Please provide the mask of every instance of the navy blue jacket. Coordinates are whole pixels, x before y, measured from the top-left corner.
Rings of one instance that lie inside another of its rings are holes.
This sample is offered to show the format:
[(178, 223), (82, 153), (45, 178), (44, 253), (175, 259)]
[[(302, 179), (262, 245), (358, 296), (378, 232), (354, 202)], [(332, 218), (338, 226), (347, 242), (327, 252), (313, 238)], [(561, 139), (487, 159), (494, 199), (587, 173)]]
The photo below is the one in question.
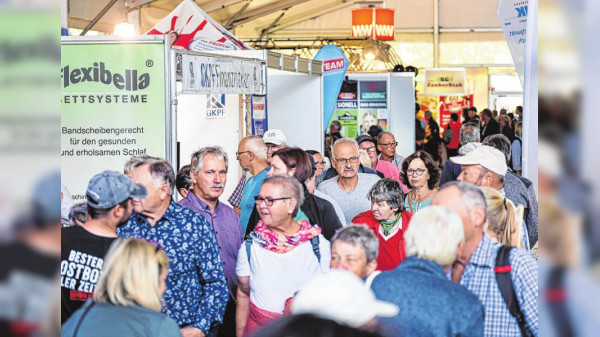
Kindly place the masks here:
[(478, 298), (464, 287), (449, 280), (445, 274), (442, 267), (431, 261), (411, 256), (406, 259), (397, 267), (393, 270), (382, 273), (375, 278), (372, 284), (372, 289), (378, 299), (396, 304), (399, 308), (399, 314), (394, 317), (379, 318), (385, 336), (483, 336), (484, 309)]

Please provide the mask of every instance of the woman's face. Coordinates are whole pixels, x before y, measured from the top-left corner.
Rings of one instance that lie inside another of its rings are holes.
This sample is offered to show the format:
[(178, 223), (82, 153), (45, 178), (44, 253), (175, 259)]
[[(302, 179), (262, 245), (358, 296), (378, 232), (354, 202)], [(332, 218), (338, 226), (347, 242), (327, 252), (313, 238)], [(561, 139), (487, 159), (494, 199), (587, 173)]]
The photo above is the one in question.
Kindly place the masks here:
[(289, 221), (292, 217), (295, 205), (295, 199), (288, 196), (290, 194), (285, 192), (283, 186), (272, 184), (263, 184), (257, 198), (265, 200), (257, 200), (256, 203), (257, 210), (264, 224), (269, 227), (274, 226), (276, 227)]
[(325, 160), (324, 162), (322, 155), (319, 153), (317, 153), (313, 155), (313, 158), (315, 162), (316, 170), (316, 175), (319, 175), (323, 173), (325, 165)]
[(287, 167), (284, 163), (279, 156), (273, 156), (271, 160), (270, 165), (271, 169), (267, 173), (269, 177), (279, 174), (285, 174), (291, 176), (295, 173), (295, 168), (289, 171)]
[(420, 188), (424, 186), (427, 187), (427, 182), (429, 178), (429, 174), (424, 162), (419, 158), (414, 158), (409, 164), (407, 171), (407, 173), (411, 187), (413, 188)]
[(383, 200), (373, 200), (371, 203), (371, 210), (375, 219), (378, 221), (389, 221), (393, 220), (396, 216), (396, 212), (399, 208), (391, 208), (387, 201)]
[(162, 269), (159, 276), (159, 291), (161, 298), (166, 290), (166, 279), (168, 272), (169, 271), (165, 268), (162, 268)]
[(365, 114), (363, 117), (363, 126), (367, 132), (372, 125), (377, 125), (377, 121), (375, 117), (373, 115), (369, 114)]
[(506, 123), (505, 119), (501, 118), (499, 121), (500, 126), (504, 127), (505, 125), (506, 127)]

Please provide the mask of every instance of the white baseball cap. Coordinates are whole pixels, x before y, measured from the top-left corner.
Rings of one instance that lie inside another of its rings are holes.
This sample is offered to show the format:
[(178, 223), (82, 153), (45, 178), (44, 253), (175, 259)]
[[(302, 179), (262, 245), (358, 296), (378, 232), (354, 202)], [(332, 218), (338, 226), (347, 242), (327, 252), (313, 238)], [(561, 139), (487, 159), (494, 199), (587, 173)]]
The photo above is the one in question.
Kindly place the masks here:
[(263, 138), (264, 142), (266, 143), (270, 143), (276, 145), (281, 145), (281, 144), (286, 142), (287, 140), (286, 136), (285, 135), (282, 130), (276, 129), (271, 129), (264, 133)]
[(362, 280), (352, 273), (345, 270), (335, 269), (327, 273), (318, 275), (303, 287), (295, 297), (292, 306), (292, 312), (296, 314), (309, 313), (353, 327), (361, 327), (377, 316), (384, 317), (392, 317), (398, 314), (399, 308), (394, 304), (377, 300), (371, 290), (366, 286)]
[(482, 145), (463, 156), (458, 156), (450, 158), (454, 163), (462, 165), (480, 165), (489, 170), (501, 176), (505, 176), (507, 172), (506, 156), (499, 150), (490, 146)]

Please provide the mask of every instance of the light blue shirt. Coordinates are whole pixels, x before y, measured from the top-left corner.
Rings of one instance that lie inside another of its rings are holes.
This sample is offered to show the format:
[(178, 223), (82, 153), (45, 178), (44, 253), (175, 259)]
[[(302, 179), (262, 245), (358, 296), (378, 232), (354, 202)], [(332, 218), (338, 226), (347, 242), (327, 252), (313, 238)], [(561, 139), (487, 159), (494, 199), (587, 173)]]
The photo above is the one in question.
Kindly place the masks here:
[(267, 173), (271, 167), (267, 167), (257, 175), (250, 178), (244, 187), (242, 194), (242, 197), (240, 205), (240, 221), (242, 232), (245, 234), (248, 223), (250, 216), (255, 205), (254, 197), (258, 195), (264, 179), (268, 177)]

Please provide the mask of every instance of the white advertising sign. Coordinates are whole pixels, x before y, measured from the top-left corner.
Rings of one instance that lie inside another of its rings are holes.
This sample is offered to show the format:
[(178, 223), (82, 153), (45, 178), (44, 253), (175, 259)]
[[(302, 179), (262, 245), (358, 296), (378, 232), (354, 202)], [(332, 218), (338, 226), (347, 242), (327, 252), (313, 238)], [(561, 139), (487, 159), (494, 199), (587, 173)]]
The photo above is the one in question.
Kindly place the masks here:
[(498, 0), (497, 16), (504, 35), (510, 50), (517, 72), (522, 83), (523, 83), (525, 56), (525, 50), (527, 26), (528, 0)]
[(182, 70), (183, 94), (261, 94), (264, 87), (261, 65), (260, 61), (244, 61), (205, 56), (189, 55), (182, 55)]

